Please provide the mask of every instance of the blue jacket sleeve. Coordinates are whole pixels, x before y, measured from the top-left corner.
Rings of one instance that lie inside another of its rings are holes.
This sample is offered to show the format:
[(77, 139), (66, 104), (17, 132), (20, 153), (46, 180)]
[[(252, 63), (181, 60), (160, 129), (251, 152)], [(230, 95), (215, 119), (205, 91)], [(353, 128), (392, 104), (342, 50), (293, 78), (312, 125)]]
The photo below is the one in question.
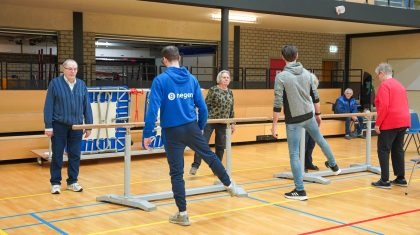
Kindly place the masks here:
[(54, 99), (54, 87), (53, 82), (50, 82), (47, 92), (46, 98), (44, 106), (44, 124), (46, 129), (48, 128), (52, 128), (53, 115)]
[(145, 125), (144, 129), (143, 130), (143, 137), (146, 138), (150, 137), (154, 135), (155, 124), (157, 120), (158, 111), (160, 107), (162, 98), (162, 86), (159, 80), (155, 78), (152, 84), (151, 91), (150, 89), (149, 103), (146, 116)]
[(197, 80), (195, 80), (195, 88), (194, 101), (195, 105), (198, 109), (198, 125), (201, 131), (202, 130), (203, 130), (206, 124), (208, 116), (208, 112), (206, 104), (202, 95), (202, 93), (199, 85)]
[(336, 102), (336, 113), (346, 113), (346, 110), (345, 103), (341, 97), (337, 99)]
[(89, 98), (89, 94), (86, 86), (84, 86), (84, 93), (83, 108), (84, 120), (85, 124), (93, 124), (93, 117), (90, 100)]
[(351, 113), (358, 113), (357, 104), (356, 100), (353, 98), (352, 97), (350, 104), (351, 102), (351, 105), (350, 109)]

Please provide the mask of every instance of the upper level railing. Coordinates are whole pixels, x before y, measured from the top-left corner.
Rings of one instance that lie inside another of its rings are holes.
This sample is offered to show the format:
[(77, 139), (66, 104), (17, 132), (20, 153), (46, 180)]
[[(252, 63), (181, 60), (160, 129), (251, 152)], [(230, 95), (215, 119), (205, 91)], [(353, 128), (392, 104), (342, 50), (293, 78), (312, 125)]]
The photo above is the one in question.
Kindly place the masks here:
[[(83, 78), (89, 86), (127, 86), (133, 88), (150, 88), (153, 80), (156, 76), (164, 71), (167, 67), (147, 64), (101, 64), (87, 64), (83, 65)], [(50, 80), (59, 75), (59, 64), (38, 64), (22, 63), (0, 62), (0, 67), (1, 89), (16, 90), (40, 90), (47, 89)], [(244, 67), (227, 69), (231, 72), (231, 83), (229, 86), (234, 89), (272, 89), (274, 86), (275, 75), (282, 70), (278, 68)], [(354, 95), (357, 97), (361, 89), (363, 71), (360, 69), (353, 69), (349, 71), (349, 82), (345, 84), (345, 74), (344, 70), (337, 69), (333, 70), (313, 69), (308, 69), (317, 76), (320, 82), (319, 88), (339, 88), (344, 89), (350, 86), (354, 91)], [(216, 77), (221, 68), (217, 67), (198, 67), (192, 66), (187, 68), (199, 81), (201, 87), (207, 89), (216, 84)]]
[(351, 2), (364, 4), (368, 4), (381, 6), (394, 7), (398, 8), (415, 9), (420, 9), (420, 0), (346, 0), (346, 2)]

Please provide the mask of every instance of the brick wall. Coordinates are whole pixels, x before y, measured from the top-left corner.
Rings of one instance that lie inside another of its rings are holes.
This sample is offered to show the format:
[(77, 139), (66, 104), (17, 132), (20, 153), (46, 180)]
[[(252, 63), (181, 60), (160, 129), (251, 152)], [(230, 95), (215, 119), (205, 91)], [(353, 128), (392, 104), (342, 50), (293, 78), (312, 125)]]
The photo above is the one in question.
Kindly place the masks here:
[[(96, 69), (90, 65), (95, 63), (95, 38), (96, 34), (91, 32), (83, 32), (83, 52), (84, 54), (83, 59), (86, 66), (84, 67), (85, 79), (90, 85), (90, 80), (92, 72)], [(58, 59), (59, 65), (66, 59), (74, 57), (73, 50), (73, 31), (58, 31)]]
[(84, 57), (83, 55), (84, 63), (88, 66), (85, 66), (85, 75), (86, 73), (85, 80), (87, 81), (88, 85), (92, 85), (91, 80), (95, 80), (95, 73), (96, 69), (94, 63), (95, 65), (96, 60), (95, 53), (96, 48), (95, 44), (95, 40), (96, 34), (92, 32), (84, 32), (83, 35), (83, 51)]
[[(241, 39), (240, 43), (241, 51), (240, 67), (269, 68), (271, 58), (281, 58), (281, 47), (286, 44), (293, 44), (297, 46), (299, 50), (299, 60), (306, 68), (317, 69), (322, 69), (322, 60), (335, 60), (339, 62), (339, 69), (344, 69), (344, 57), (345, 35), (303, 32), (253, 28), (247, 27), (241, 27)], [(329, 52), (329, 46), (333, 44), (338, 46), (338, 53), (334, 54)], [(229, 58), (229, 66), (234, 65)], [(233, 44), (232, 49), (228, 51), (233, 53)]]
[(58, 41), (57, 39), (58, 45), (57, 51), (58, 57), (58, 62), (59, 64), (63, 63), (65, 59), (72, 58), (73, 58), (73, 32), (71, 31), (59, 31), (58, 34)]

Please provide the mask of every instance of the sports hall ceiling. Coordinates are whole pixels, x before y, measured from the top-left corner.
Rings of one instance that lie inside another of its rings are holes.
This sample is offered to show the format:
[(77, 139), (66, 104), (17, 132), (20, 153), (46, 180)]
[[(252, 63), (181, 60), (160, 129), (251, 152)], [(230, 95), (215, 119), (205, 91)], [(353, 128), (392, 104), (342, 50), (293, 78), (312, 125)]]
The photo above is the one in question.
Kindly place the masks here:
[[(175, 19), (185, 21), (207, 22), (217, 24), (221, 22), (211, 20), (211, 14), (220, 12), (220, 10), (216, 9), (188, 6), (167, 4), (152, 2), (133, 0), (38, 0), (1, 0), (1, 4), (20, 5), (40, 8), (65, 9), (73, 11), (103, 13), (122, 15), (127, 15), (152, 18)], [(242, 24), (234, 23), (237, 25), (241, 25), (261, 28), (313, 32), (344, 34), (366, 33), (375, 32), (406, 30), (414, 29), (415, 28), (393, 26), (346, 22), (286, 16), (255, 13), (247, 13), (257, 16), (258, 20), (257, 24)], [(230, 14), (236, 13), (231, 10)]]

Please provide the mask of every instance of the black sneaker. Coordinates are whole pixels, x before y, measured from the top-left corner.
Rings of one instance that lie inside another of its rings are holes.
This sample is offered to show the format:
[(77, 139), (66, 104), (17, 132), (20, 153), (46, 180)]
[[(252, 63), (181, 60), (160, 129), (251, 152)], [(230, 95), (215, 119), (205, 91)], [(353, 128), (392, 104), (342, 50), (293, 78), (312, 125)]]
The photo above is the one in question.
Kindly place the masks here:
[(372, 182), (371, 185), (378, 188), (389, 189), (391, 188), (391, 183), (392, 182), (388, 181), (385, 182), (380, 179), (381, 180), (379, 180), (376, 182)]
[(400, 179), (396, 178), (395, 180), (391, 181), (391, 184), (403, 187), (407, 187), (407, 181), (404, 179)]
[(312, 170), (317, 171), (320, 169), (315, 165), (310, 165), (312, 166), (308, 166), (304, 169), (307, 170)]
[(319, 169), (316, 165), (312, 165), (304, 168), (306, 169), (304, 170), (306, 174), (307, 173), (308, 173), (309, 170), (318, 171), (319, 171)]
[(328, 162), (327, 160), (325, 163), (325, 165), (326, 167), (331, 169), (333, 171), (334, 175), (337, 175), (341, 173), (341, 169), (339, 168), (337, 164), (335, 166), (331, 167)]
[(308, 199), (307, 195), (305, 190), (299, 191), (298, 191), (295, 189), (292, 191), (284, 194), (285, 198), (296, 200), (299, 200), (303, 201)]

